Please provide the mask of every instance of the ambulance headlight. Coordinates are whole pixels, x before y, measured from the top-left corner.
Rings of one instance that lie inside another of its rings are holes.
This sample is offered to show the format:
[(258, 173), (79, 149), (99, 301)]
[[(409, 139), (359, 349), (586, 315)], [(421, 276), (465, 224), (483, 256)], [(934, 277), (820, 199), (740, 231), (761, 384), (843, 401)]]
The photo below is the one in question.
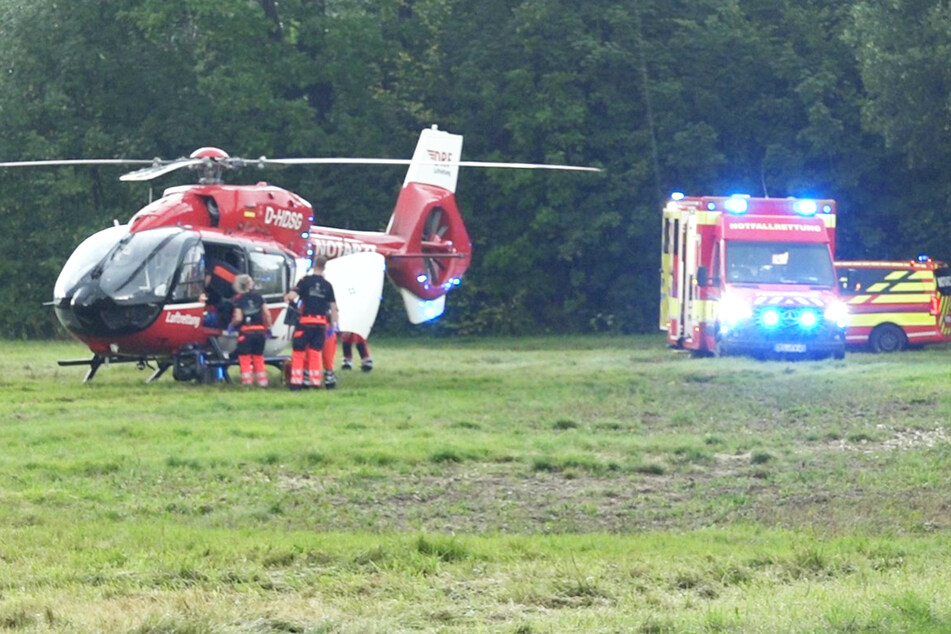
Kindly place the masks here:
[(748, 302), (738, 297), (726, 295), (721, 301), (720, 306), (720, 321), (730, 326), (734, 326), (743, 321), (752, 318), (753, 314), (752, 309)]
[(806, 309), (799, 313), (798, 321), (800, 326), (805, 329), (811, 329), (817, 325), (818, 321), (818, 317), (816, 312), (812, 310)]
[(848, 318), (848, 307), (844, 302), (837, 300), (829, 304), (825, 310), (824, 314), (824, 318), (828, 321), (835, 323), (840, 328), (844, 328), (847, 326)]

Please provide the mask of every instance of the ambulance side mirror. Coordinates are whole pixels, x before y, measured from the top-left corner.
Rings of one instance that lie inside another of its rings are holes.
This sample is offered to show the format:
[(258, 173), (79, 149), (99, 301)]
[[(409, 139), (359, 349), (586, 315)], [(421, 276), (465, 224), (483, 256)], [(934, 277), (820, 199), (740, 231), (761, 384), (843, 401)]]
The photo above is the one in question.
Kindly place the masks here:
[(709, 282), (709, 275), (708, 270), (706, 266), (698, 266), (697, 273), (696, 277), (698, 285), (702, 287), (708, 286)]

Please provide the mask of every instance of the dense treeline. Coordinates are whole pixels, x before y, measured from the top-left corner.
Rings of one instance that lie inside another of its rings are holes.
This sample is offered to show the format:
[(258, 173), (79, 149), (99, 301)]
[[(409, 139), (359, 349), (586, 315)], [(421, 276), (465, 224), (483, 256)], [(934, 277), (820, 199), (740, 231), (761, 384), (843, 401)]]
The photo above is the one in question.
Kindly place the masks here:
[[(588, 0), (219, 0), (81, 0), (0, 0), (0, 159), (181, 156), (202, 145), (216, 145), (240, 156), (409, 156), (420, 128), (432, 124), (464, 135), (466, 159), (578, 163), (605, 167), (603, 175), (464, 170), (457, 194), (475, 245), (474, 264), (439, 328), (467, 332), (650, 330), (656, 324), (659, 208), (669, 191), (834, 197), (840, 201), (839, 254), (850, 257), (908, 257), (923, 251), (949, 258), (949, 182), (941, 171), (951, 153), (951, 11), (944, 0)], [(46, 302), (59, 269), (79, 240), (117, 218), (124, 221), (149, 198), (147, 186), (118, 183), (121, 168), (0, 169), (0, 332), (7, 336), (43, 336), (55, 332)], [(403, 177), (396, 167), (291, 168), (262, 177), (298, 192), (314, 203), (320, 224), (382, 230)], [(378, 328), (404, 329), (402, 313), (388, 292)], [(156, 191), (182, 181), (174, 174), (155, 183)]]

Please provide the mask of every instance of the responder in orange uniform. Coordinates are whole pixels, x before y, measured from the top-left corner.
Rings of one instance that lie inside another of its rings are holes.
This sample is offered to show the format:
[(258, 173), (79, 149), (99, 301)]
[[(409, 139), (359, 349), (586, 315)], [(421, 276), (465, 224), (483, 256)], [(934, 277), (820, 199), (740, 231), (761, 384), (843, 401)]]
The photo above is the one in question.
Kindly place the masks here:
[(227, 321), (232, 314), (233, 308), (232, 298), (234, 294), (233, 285), (237, 276), (237, 270), (225, 262), (210, 258), (206, 261), (205, 276), (205, 289), (198, 299), (206, 304), (206, 310), (203, 321), (206, 327), (223, 329), (228, 326)]
[(348, 370), (352, 369), (352, 349), (355, 344), (361, 361), (361, 371), (368, 372), (373, 369), (373, 361), (370, 355), (368, 344), (365, 338), (356, 333), (350, 332), (343, 332), (341, 335), (343, 347), (343, 353), (342, 370)]
[[(300, 279), (294, 289), (284, 297), (289, 302), (300, 302), (298, 323), (293, 336), (291, 365), (290, 386), (291, 390), (300, 389), (305, 386), (320, 388), (323, 376), (323, 366), (322, 351), (327, 335), (335, 331), (338, 315), (333, 287), (323, 276), (326, 259), (318, 258), (313, 261), (311, 272)], [(332, 386), (337, 383), (334, 376)], [(332, 376), (332, 362), (329, 370)]]
[(328, 389), (332, 389), (336, 387), (337, 380), (334, 370), (335, 358), (337, 347), (338, 324), (336, 321), (333, 325), (329, 326), (322, 349), (322, 355), (324, 386)]
[(239, 329), (237, 351), (240, 366), (242, 386), (251, 386), (256, 382), (259, 387), (267, 387), (268, 381), (264, 359), (264, 351), (267, 334), (273, 324), (263, 296), (255, 291), (253, 279), (248, 275), (237, 275), (234, 282), (235, 296), (233, 300), (234, 306), (231, 327)]

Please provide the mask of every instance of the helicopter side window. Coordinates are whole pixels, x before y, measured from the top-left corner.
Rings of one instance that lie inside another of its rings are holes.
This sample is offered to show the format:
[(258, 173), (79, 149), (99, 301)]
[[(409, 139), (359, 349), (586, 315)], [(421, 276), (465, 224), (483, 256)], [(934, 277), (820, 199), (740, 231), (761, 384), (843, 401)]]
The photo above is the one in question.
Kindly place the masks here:
[(270, 296), (282, 296), (288, 290), (289, 268), (287, 261), (283, 255), (257, 252), (251, 252), (250, 257), (250, 273), (255, 282), (256, 290), (266, 297)]
[(191, 302), (198, 301), (200, 295), (204, 289), (204, 248), (198, 243), (189, 248), (185, 253), (172, 294), (172, 302)]
[(223, 262), (230, 267), (239, 272), (247, 272), (245, 250), (240, 246), (210, 242), (204, 242), (206, 260), (214, 260)]

